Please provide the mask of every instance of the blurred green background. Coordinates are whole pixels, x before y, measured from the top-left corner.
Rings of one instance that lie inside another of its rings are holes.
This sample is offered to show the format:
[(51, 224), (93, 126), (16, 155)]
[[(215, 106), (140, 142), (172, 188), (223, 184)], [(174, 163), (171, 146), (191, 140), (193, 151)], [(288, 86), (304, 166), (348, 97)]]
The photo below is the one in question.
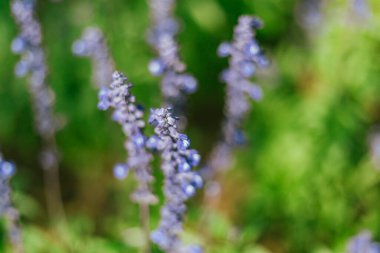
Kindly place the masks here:
[[(201, 194), (189, 204), (189, 211), (185, 224), (185, 240), (205, 246), (206, 253), (265, 253), (269, 252), (316, 253), (343, 252), (350, 237), (364, 229), (370, 230), (376, 239), (380, 240), (380, 173), (378, 128), (380, 121), (380, 4), (378, 0), (321, 0), (321, 9), (309, 4), (319, 1), (275, 0), (182, 0), (177, 3), (176, 14), (182, 26), (178, 39), (181, 46), (181, 54), (189, 69), (199, 81), (199, 92), (190, 96), (187, 111), (189, 122), (187, 132), (192, 140), (192, 144), (205, 158), (219, 136), (223, 110), (224, 86), (218, 80), (219, 73), (227, 66), (227, 61), (216, 56), (216, 48), (220, 42), (231, 39), (233, 28), (240, 14), (255, 14), (263, 19), (265, 26), (257, 35), (271, 61), (270, 68), (260, 73), (256, 81), (263, 87), (265, 94), (263, 101), (254, 104), (254, 108), (245, 126), (249, 144), (235, 152), (235, 165), (221, 180), (223, 186), (220, 198), (204, 206)], [(69, 224), (68, 230), (58, 225), (50, 227), (46, 215), (41, 168), (38, 159), (41, 143), (33, 128), (33, 117), (25, 79), (15, 79), (13, 69), (18, 57), (11, 54), (10, 45), (18, 30), (11, 16), (9, 0), (0, 0), (0, 145), (5, 157), (17, 163), (18, 172), (13, 181), (15, 204), (20, 210), (26, 253), (79, 252), (87, 253), (139, 252), (141, 241), (137, 206), (130, 201), (129, 194), (136, 185), (132, 177), (122, 182), (115, 180), (112, 175), (113, 164), (124, 160), (123, 136), (119, 126), (110, 121), (110, 114), (97, 110), (97, 94), (91, 83), (91, 66), (89, 60), (72, 56), (71, 45), (88, 25), (98, 26), (103, 30), (118, 69), (126, 73), (134, 85), (135, 96), (147, 107), (157, 107), (161, 104), (158, 79), (151, 77), (146, 67), (154, 53), (145, 42), (146, 32), (149, 26), (149, 12), (146, 0), (64, 0), (60, 2), (38, 1), (37, 17), (41, 21), (49, 70), (49, 81), (56, 94), (56, 112), (66, 119), (66, 125), (57, 135), (61, 158), (61, 176), (63, 196)], [(151, 209), (152, 229), (157, 224), (159, 210), (157, 206)], [(0, 252), (7, 252), (5, 230), (1, 229)], [(160, 192), (162, 178), (156, 165), (155, 191)]]

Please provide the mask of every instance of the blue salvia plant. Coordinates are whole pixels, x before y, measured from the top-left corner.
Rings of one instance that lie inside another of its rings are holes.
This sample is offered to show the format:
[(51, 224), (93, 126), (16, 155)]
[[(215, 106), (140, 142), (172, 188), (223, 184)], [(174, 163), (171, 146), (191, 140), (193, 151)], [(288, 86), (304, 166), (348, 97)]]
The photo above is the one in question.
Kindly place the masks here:
[(163, 191), (165, 199), (165, 203), (161, 209), (161, 218), (158, 228), (152, 232), (151, 238), (161, 249), (168, 253), (192, 253), (203, 252), (198, 246), (193, 245), (187, 246), (180, 239), (180, 234), (182, 230), (184, 214), (186, 210), (185, 201), (192, 197), (196, 193), (196, 189), (202, 187), (203, 181), (200, 175), (195, 171), (191, 169), (200, 163), (200, 156), (196, 150), (190, 149), (190, 141), (187, 136), (178, 132), (177, 128), (176, 118), (172, 116), (171, 109), (161, 108), (159, 109), (152, 109), (149, 120), (150, 124), (154, 126), (155, 135), (151, 136), (147, 143), (150, 149), (157, 150), (160, 154), (162, 162), (161, 167), (164, 177), (164, 187)]
[(79, 39), (73, 43), (72, 50), (75, 55), (84, 57), (88, 57), (92, 60), (93, 82), (97, 88), (107, 87), (112, 81), (112, 75), (115, 70), (115, 65), (113, 60), (109, 53), (104, 36), (102, 32), (99, 28), (95, 27), (90, 27), (85, 29), (80, 39)]
[(218, 55), (221, 57), (229, 57), (229, 65), (228, 69), (224, 70), (221, 76), (222, 81), (226, 84), (226, 93), (224, 113), (225, 117), (222, 126), (222, 137), (212, 150), (205, 175), (210, 178), (213, 178), (217, 172), (227, 169), (231, 166), (231, 153), (233, 148), (244, 142), (244, 135), (241, 129), (244, 121), (251, 109), (251, 99), (257, 101), (262, 98), (262, 89), (257, 85), (249, 81), (256, 72), (257, 68), (266, 67), (268, 62), (255, 38), (256, 30), (262, 27), (262, 22), (256, 17), (243, 15), (239, 19), (238, 23), (234, 30), (234, 38), (231, 43), (225, 42), (220, 45), (218, 49)]
[(9, 182), (14, 174), (16, 169), (14, 164), (3, 159), (1, 152), (0, 154), (0, 215), (4, 220), (6, 224), (7, 233), (13, 249), (13, 252), (20, 253), (24, 252), (22, 238), (21, 230), (19, 227), (19, 214), (17, 209), (13, 207), (11, 199), (11, 193), (12, 191)]
[(151, 172), (151, 166), (152, 156), (145, 147), (147, 138), (144, 134), (145, 123), (143, 118), (144, 114), (143, 108), (136, 104), (135, 98), (130, 91), (132, 85), (124, 75), (120, 72), (114, 72), (112, 76), (113, 81), (108, 88), (104, 87), (99, 91), (99, 101), (98, 108), (105, 111), (109, 108), (114, 108), (112, 119), (121, 125), (124, 133), (126, 137), (125, 146), (128, 156), (126, 162), (118, 164), (114, 167), (114, 174), (117, 179), (124, 179), (127, 175), (129, 170), (133, 171), (138, 183), (138, 186), (131, 196), (132, 200), (140, 205), (141, 218), (142, 226), (146, 236), (146, 252), (149, 251), (150, 232), (149, 223), (149, 205), (157, 203), (157, 199), (151, 191), (149, 185), (153, 179)]
[(31, 98), (35, 116), (35, 125), (39, 135), (43, 141), (43, 150), (40, 157), (41, 163), (44, 171), (45, 189), (46, 193), (48, 210), (51, 217), (62, 218), (64, 214), (61, 198), (59, 177), (58, 164), (59, 160), (55, 136), (57, 131), (61, 125), (58, 119), (54, 114), (55, 95), (47, 83), (47, 67), (45, 58), (45, 54), (42, 47), (42, 40), (41, 27), (39, 23), (34, 17), (34, 11), (37, 3), (33, 0), (13, 0), (11, 3), (11, 10), (20, 31), (19, 35), (13, 40), (11, 48), (14, 53), (21, 55), (21, 59), (15, 67), (15, 72), (16, 76), (21, 77), (28, 76), (28, 86)]
[(119, 163), (114, 166), (114, 175), (117, 179), (121, 180), (125, 178), (130, 170), (134, 171), (138, 186), (131, 197), (133, 201), (139, 204), (141, 220), (141, 225), (145, 235), (145, 252), (150, 252), (150, 222), (149, 205), (157, 203), (157, 199), (150, 190), (149, 185), (153, 178), (150, 165), (153, 156), (145, 150), (146, 137), (143, 132), (145, 125), (143, 118), (144, 112), (142, 106), (137, 105), (134, 97), (130, 92), (132, 85), (121, 72), (114, 72), (114, 63), (107, 47), (104, 36), (99, 28), (90, 27), (86, 29), (80, 39), (74, 42), (72, 49), (73, 53), (79, 56), (86, 56), (91, 58), (93, 67), (93, 81), (99, 89), (99, 98), (98, 109), (103, 110), (111, 108), (115, 109), (112, 115), (112, 119), (120, 124), (126, 137), (125, 147), (128, 155), (125, 163)]
[(357, 235), (352, 238), (349, 242), (347, 248), (347, 253), (380, 253), (380, 244), (373, 241), (371, 233), (367, 231), (362, 231)]
[(179, 27), (178, 23), (173, 16), (173, 11), (175, 0), (149, 0), (152, 22), (152, 26), (149, 32), (148, 42), (153, 47), (158, 56), (149, 63), (148, 68), (151, 74), (155, 76), (161, 76), (161, 91), (164, 101), (164, 105), (167, 107), (171, 107), (176, 115), (183, 117), (182, 113), (186, 100), (186, 94), (190, 94), (196, 91), (197, 87), (197, 82), (195, 78), (186, 72), (186, 64), (180, 59), (179, 52), (179, 47), (176, 41), (176, 36)]
[[(145, 126), (143, 118), (144, 113), (142, 107), (136, 104), (135, 98), (130, 92), (132, 85), (121, 72), (114, 72), (112, 76), (112, 82), (109, 87), (105, 85), (109, 79), (110, 73), (114, 66), (112, 59), (109, 54), (104, 38), (100, 30), (96, 28), (88, 28), (84, 32), (82, 37), (73, 44), (72, 49), (75, 55), (91, 57), (93, 64), (93, 79), (97, 87), (100, 88), (98, 108), (101, 110), (106, 110), (111, 107), (114, 109), (112, 119), (120, 124), (126, 137), (125, 147), (128, 154), (127, 162), (116, 164), (114, 168), (114, 174), (117, 179), (123, 179), (128, 175), (128, 171), (132, 170), (138, 182), (138, 186), (136, 190), (132, 195), (132, 200), (139, 203), (144, 233), (149, 235), (150, 231), (149, 226), (149, 205), (157, 202), (157, 198), (152, 193), (149, 188), (149, 184), (153, 179), (151, 172), (151, 165), (152, 155), (145, 150), (145, 147), (154, 151), (164, 148), (164, 143), (161, 137), (155, 135), (149, 138), (146, 137), (143, 132)], [(167, 53), (162, 52), (165, 57), (165, 62), (169, 62), (176, 61), (170, 66), (164, 67), (168, 74), (167, 80), (171, 85), (174, 80), (176, 85), (168, 88), (175, 89), (174, 93), (167, 97), (165, 104), (178, 105), (182, 98), (183, 87), (178, 86), (182, 82), (194, 91), (196, 87), (196, 83), (194, 78), (186, 74), (175, 73), (174, 68), (179, 72), (178, 64), (184, 67), (175, 54), (167, 57)], [(174, 253), (176, 249), (185, 249), (178, 238), (178, 226), (181, 226), (181, 219), (186, 207), (182, 204), (177, 211), (181, 209), (181, 217), (178, 217), (177, 224), (168, 224), (164, 230), (164, 224), (168, 222), (168, 217), (162, 219), (160, 230), (153, 233), (153, 238), (157, 238), (158, 233), (165, 232), (163, 236), (171, 239), (170, 246), (165, 246), (156, 241), (162, 248)], [(195, 189), (203, 184), (201, 177), (193, 172), (186, 171), (186, 176), (182, 175), (184, 181), (181, 190), (187, 191), (188, 197), (182, 196), (182, 202), (195, 193)], [(177, 165), (184, 170), (188, 170), (199, 163), (200, 155), (194, 150), (188, 151), (182, 154), (183, 163)], [(186, 250), (199, 249), (195, 246), (187, 246)], [(148, 252), (150, 247), (148, 242), (146, 245), (146, 252)], [(176, 225), (172, 230), (168, 225)], [(167, 206), (162, 209), (168, 210)], [(186, 181), (189, 185), (184, 185)], [(185, 159), (185, 153), (188, 160)], [(168, 58), (175, 57), (171, 60)], [(150, 66), (154, 65), (153, 61)]]

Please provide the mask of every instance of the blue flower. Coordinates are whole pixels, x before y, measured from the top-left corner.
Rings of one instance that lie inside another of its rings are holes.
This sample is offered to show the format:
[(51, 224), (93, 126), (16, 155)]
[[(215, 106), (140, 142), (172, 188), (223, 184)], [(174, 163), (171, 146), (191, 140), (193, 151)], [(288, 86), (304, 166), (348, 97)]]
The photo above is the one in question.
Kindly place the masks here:
[(154, 135), (150, 137), (149, 137), (147, 141), (146, 142), (146, 147), (151, 150), (153, 150), (157, 149), (157, 148), (159, 141), (159, 137), (155, 135)]
[(0, 176), (7, 179), (12, 177), (15, 173), (16, 169), (14, 164), (10, 162), (6, 161), (0, 161)]
[(190, 147), (190, 141), (188, 137), (184, 134), (179, 134), (177, 142), (178, 149), (184, 151)]
[(140, 148), (144, 147), (145, 143), (145, 141), (146, 137), (140, 132), (139, 132), (135, 134), (131, 137), (136, 146)]
[(190, 163), (191, 166), (198, 166), (200, 162), (201, 158), (200, 154), (195, 150), (191, 150), (189, 153), (188, 158), (187, 158), (189, 163)]
[(178, 165), (178, 171), (181, 172), (187, 172), (191, 170), (191, 167), (189, 163), (187, 163), (187, 161), (185, 159), (181, 159), (181, 160)]
[(113, 171), (115, 178), (122, 180), (126, 178), (128, 174), (129, 168), (127, 164), (124, 164), (120, 163), (115, 165)]
[(159, 76), (163, 74), (165, 67), (163, 63), (160, 59), (155, 59), (151, 61), (148, 66), (149, 72), (154, 76)]

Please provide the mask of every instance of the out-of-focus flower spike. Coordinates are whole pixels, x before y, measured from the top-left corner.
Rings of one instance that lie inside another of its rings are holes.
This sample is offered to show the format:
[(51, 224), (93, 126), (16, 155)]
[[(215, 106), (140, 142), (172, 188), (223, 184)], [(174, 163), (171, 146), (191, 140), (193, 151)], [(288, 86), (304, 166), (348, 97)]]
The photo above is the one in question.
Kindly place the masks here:
[(111, 76), (115, 69), (114, 62), (109, 52), (104, 36), (102, 32), (99, 28), (95, 27), (89, 27), (84, 30), (81, 38), (74, 42), (72, 46), (72, 50), (75, 55), (83, 57), (88, 57), (91, 59), (93, 68), (93, 81), (95, 85), (99, 88), (105, 87), (112, 82)]
[(149, 2), (152, 19), (152, 27), (149, 33), (148, 41), (157, 53), (157, 57), (155, 58), (149, 63), (148, 68), (151, 74), (155, 76), (161, 76), (161, 89), (164, 100), (165, 107), (172, 107), (174, 112), (182, 117), (182, 108), (185, 103), (186, 98), (185, 94), (190, 94), (195, 92), (197, 88), (197, 81), (193, 76), (186, 73), (186, 64), (180, 59), (179, 52), (179, 46), (175, 38), (179, 27), (178, 23), (173, 16), (173, 9), (175, 4), (175, 0), (150, 0)]
[(47, 79), (48, 70), (42, 45), (42, 39), (41, 26), (34, 16), (36, 4), (36, 0), (11, 0), (11, 11), (20, 31), (18, 36), (12, 42), (11, 48), (14, 53), (20, 55), (21, 59), (17, 64), (15, 68), (15, 74), (19, 77), (28, 76), (28, 86), (31, 97), (34, 114), (35, 127), (43, 141), (44, 148), (40, 156), (41, 163), (44, 170), (46, 181), (46, 193), (49, 215), (56, 218), (64, 218), (64, 212), (60, 192), (58, 166), (59, 160), (55, 137), (56, 133), (63, 124), (54, 113), (55, 94), (48, 84)]
[(204, 174), (211, 178), (220, 170), (224, 170), (230, 167), (231, 159), (231, 153), (234, 147), (244, 143), (244, 133), (240, 130), (244, 121), (251, 109), (251, 99), (258, 101), (262, 98), (263, 94), (262, 89), (257, 85), (250, 82), (250, 78), (255, 75), (257, 69), (268, 66), (268, 61), (264, 55), (256, 39), (256, 29), (262, 28), (263, 24), (261, 20), (256, 17), (244, 15), (240, 17), (237, 25), (234, 30), (234, 37), (232, 42), (223, 42), (218, 49), (218, 55), (222, 57), (229, 57), (229, 65), (228, 69), (224, 70), (221, 76), (222, 81), (226, 83), (226, 87), (225, 110), (224, 108), (225, 118), (223, 124), (222, 138), (212, 151), (207, 165), (208, 171)]

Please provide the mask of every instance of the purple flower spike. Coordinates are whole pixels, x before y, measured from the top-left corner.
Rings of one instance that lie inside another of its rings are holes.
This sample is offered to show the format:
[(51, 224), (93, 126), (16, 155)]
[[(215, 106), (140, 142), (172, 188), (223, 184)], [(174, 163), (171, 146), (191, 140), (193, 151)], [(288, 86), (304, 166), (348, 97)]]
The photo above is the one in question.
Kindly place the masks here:
[(263, 54), (261, 49), (255, 38), (255, 29), (262, 28), (262, 23), (258, 18), (250, 16), (240, 16), (238, 25), (234, 28), (234, 40), (230, 43), (224, 42), (219, 46), (218, 53), (219, 57), (225, 57), (229, 56), (229, 65), (228, 69), (224, 70), (221, 76), (222, 81), (226, 84), (226, 89), (225, 118), (223, 124), (223, 135), (221, 140), (214, 148), (212, 152), (207, 166), (210, 170), (207, 174), (211, 177), (219, 170), (225, 170), (230, 166), (231, 154), (232, 148), (236, 146), (244, 143), (244, 134), (240, 129), (244, 120), (251, 109), (250, 99), (257, 101), (261, 100), (262, 96), (262, 91), (260, 87), (255, 84), (251, 83), (249, 79), (255, 74), (257, 69), (268, 65), (268, 61)]
[(159, 109), (152, 109), (151, 114), (151, 122), (153, 122), (155, 127), (154, 131), (158, 139), (158, 145), (162, 161), (161, 168), (164, 175), (164, 191), (165, 201), (164, 205), (161, 209), (161, 219), (158, 228), (152, 232), (151, 237), (153, 242), (166, 252), (175, 253), (181, 253), (202, 252), (199, 247), (194, 246), (190, 247), (183, 244), (179, 237), (181, 231), (184, 214), (186, 210), (185, 202), (195, 194), (197, 189), (203, 186), (203, 181), (199, 174), (191, 169), (199, 163), (200, 157), (197, 151), (189, 149), (190, 142), (187, 136), (178, 132), (177, 129), (176, 118), (173, 117), (170, 109), (161, 108)]
[(47, 67), (45, 59), (45, 54), (42, 48), (42, 42), (41, 26), (34, 16), (35, 5), (35, 1), (13, 0), (11, 4), (11, 10), (14, 18), (20, 30), (19, 35), (13, 41), (11, 47), (13, 53), (21, 55), (21, 59), (15, 67), (15, 74), (19, 77), (28, 76), (29, 89), (32, 96), (32, 101), (35, 114), (35, 125), (39, 133), (43, 138), (47, 139), (54, 136), (59, 127), (58, 121), (54, 114), (53, 109), (55, 101), (55, 95), (47, 83)]
[(115, 71), (112, 76), (112, 82), (108, 88), (103, 87), (99, 92), (99, 109), (106, 109), (110, 107), (114, 109), (113, 115), (112, 119), (120, 124), (126, 137), (125, 147), (128, 154), (127, 164), (117, 164), (114, 168), (114, 174), (117, 179), (122, 180), (127, 176), (129, 170), (133, 171), (138, 182), (138, 186), (136, 190), (132, 195), (132, 200), (141, 204), (153, 204), (157, 202), (157, 198), (154, 196), (149, 187), (149, 183), (153, 180), (151, 173), (151, 167), (152, 155), (145, 150), (146, 142), (150, 143), (149, 139), (147, 139), (143, 132), (145, 125), (143, 118), (143, 112), (140, 107), (136, 105), (135, 98), (131, 93), (132, 84), (128, 82), (128, 78), (120, 72)]
[(14, 53), (20, 55), (21, 59), (15, 67), (15, 72), (16, 76), (21, 77), (26, 76), (34, 114), (34, 124), (43, 144), (43, 150), (40, 154), (40, 162), (45, 174), (45, 179), (54, 180), (55, 184), (46, 183), (46, 191), (51, 196), (47, 196), (47, 206), (50, 217), (60, 218), (64, 218), (64, 213), (59, 183), (59, 156), (55, 136), (57, 131), (62, 127), (63, 123), (54, 113), (55, 99), (55, 94), (48, 84), (47, 77), (48, 69), (45, 58), (45, 53), (42, 47), (42, 38), (41, 25), (35, 17), (36, 0), (11, 0), (11, 11), (15, 21), (19, 29), (19, 34), (12, 42), (11, 48)]
[(154, 49), (158, 56), (149, 63), (148, 69), (153, 76), (161, 76), (161, 89), (165, 105), (170, 107), (181, 116), (185, 97), (186, 94), (190, 94), (195, 92), (197, 88), (197, 80), (192, 76), (185, 73), (186, 69), (185, 63), (180, 59), (179, 52), (179, 47), (175, 39), (178, 29), (178, 23), (173, 16), (173, 9), (175, 4), (175, 0), (151, 0), (149, 1), (153, 25), (150, 31), (148, 41)]

